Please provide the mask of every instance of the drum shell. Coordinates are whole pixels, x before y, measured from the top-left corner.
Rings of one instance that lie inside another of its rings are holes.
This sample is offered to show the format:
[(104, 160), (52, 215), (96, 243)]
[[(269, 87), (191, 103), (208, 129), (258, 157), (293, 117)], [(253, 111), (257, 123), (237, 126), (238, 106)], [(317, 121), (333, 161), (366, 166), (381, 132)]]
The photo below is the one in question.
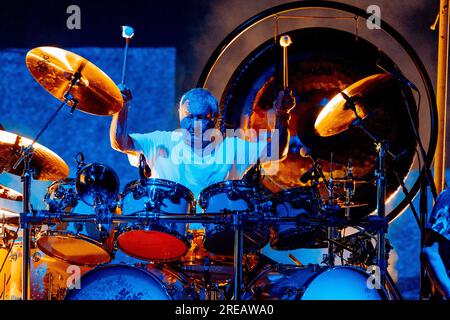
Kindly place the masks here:
[[(185, 187), (181, 185), (171, 181), (160, 179), (148, 179), (144, 182), (137, 180), (130, 183), (124, 188), (119, 204), (121, 214), (126, 215), (145, 214), (145, 212), (151, 212), (186, 215), (195, 213), (195, 199), (191, 191)], [(185, 247), (185, 251), (181, 255), (185, 254), (190, 245), (188, 240), (187, 227), (187, 223), (181, 223), (159, 221), (147, 223), (142, 222), (134, 223), (122, 224), (119, 228), (117, 235), (117, 245), (126, 253), (136, 258), (146, 260), (169, 261), (180, 257), (179, 253), (175, 256), (168, 256), (162, 257), (156, 253), (153, 255), (150, 251), (147, 256), (137, 253), (132, 243), (123, 241), (124, 236), (128, 236), (128, 233), (134, 231), (147, 231), (149, 237), (156, 237), (160, 234), (170, 235), (173, 239), (178, 239), (177, 244)], [(160, 245), (164, 246), (164, 242)]]
[[(320, 196), (316, 188), (312, 187), (296, 187), (272, 194), (270, 197), (271, 204), (274, 211), (278, 217), (299, 217), (307, 219), (320, 217)], [(274, 224), (271, 228), (271, 235), (270, 244), (273, 249), (278, 250), (292, 250), (302, 248), (313, 248), (322, 247), (322, 241), (326, 236), (326, 232), (322, 227), (302, 226), (296, 226), (294, 224)]]
[[(247, 210), (251, 213), (239, 213), (243, 215), (260, 214), (258, 210), (262, 201), (259, 195), (253, 186), (242, 180), (230, 180), (211, 185), (203, 190), (199, 196), (199, 204), (203, 210), (203, 214), (223, 213), (223, 209), (244, 211)], [(204, 224), (205, 230), (204, 243), (204, 247), (208, 250), (214, 253), (224, 255), (233, 255), (234, 249), (234, 231), (232, 225)], [(265, 223), (261, 222), (249, 224), (244, 225), (244, 252), (252, 252), (265, 246), (269, 240), (270, 234), (270, 229)]]
[[(185, 187), (181, 185), (171, 181), (160, 179), (148, 179), (145, 186), (138, 180), (131, 182), (125, 187), (121, 197), (120, 206), (120, 210), (123, 215), (131, 215), (137, 212), (143, 212), (147, 211), (161, 212), (173, 214), (195, 214), (195, 199), (191, 191)], [(175, 231), (184, 236), (187, 229), (185, 223), (160, 222), (160, 220), (157, 224), (165, 229)], [(144, 228), (146, 227), (136, 223), (129, 228), (136, 229)], [(157, 201), (153, 209), (148, 204), (152, 199)], [(170, 195), (175, 189), (175, 194), (171, 199)]]
[[(37, 245), (45, 254), (56, 257), (68, 263), (86, 266), (94, 266), (100, 264), (111, 262), (113, 247), (113, 226), (109, 224), (103, 224), (71, 222), (60, 223), (42, 226), (36, 236), (36, 241)], [(46, 195), (44, 199), (47, 205), (50, 215), (56, 213), (72, 213), (76, 209), (82, 211), (83, 214), (90, 213), (94, 214), (94, 209), (78, 201), (79, 200), (78, 193), (76, 193), (75, 179), (66, 179), (52, 183), (49, 187)], [(114, 209), (114, 205), (107, 210)], [(71, 246), (67, 245), (71, 242)]]

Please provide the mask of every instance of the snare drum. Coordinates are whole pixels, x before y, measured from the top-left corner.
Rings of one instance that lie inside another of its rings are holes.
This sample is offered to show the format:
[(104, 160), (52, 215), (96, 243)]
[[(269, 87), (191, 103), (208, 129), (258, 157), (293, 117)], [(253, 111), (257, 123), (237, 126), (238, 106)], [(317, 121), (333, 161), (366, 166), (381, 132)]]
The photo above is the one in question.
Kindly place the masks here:
[[(319, 206), (320, 204), (318, 194), (315, 188), (311, 187), (296, 187), (272, 194), (270, 198), (273, 207), (278, 217), (293, 217), (316, 218), (320, 216)], [(271, 234), (270, 245), (273, 249), (280, 250), (290, 250), (302, 248), (319, 248), (327, 245), (323, 241), (326, 237), (326, 232), (322, 227), (310, 226), (295, 226), (288, 224), (280, 224), (271, 228)]]
[[(92, 223), (72, 223), (61, 223), (54, 225), (43, 226), (37, 235), (36, 242), (39, 249), (48, 255), (76, 265), (91, 266), (110, 262), (112, 257), (112, 247), (113, 241), (108, 225), (103, 225), (99, 226)], [(67, 179), (55, 182), (50, 185), (44, 199), (50, 214), (57, 212), (61, 212), (72, 213), (74, 209), (78, 206), (79, 200), (75, 179)], [(88, 207), (86, 209), (92, 210), (92, 208)]]
[(159, 269), (149, 265), (146, 269), (122, 264), (117, 264), (98, 267), (86, 273), (80, 280), (80, 289), (75, 288), (68, 291), (65, 299), (68, 300), (193, 300), (198, 299), (195, 291), (182, 276), (169, 269), (165, 268)]
[(249, 284), (243, 296), (243, 300), (387, 300), (388, 296), (385, 288), (377, 289), (370, 285), (369, 274), (363, 269), (351, 266), (321, 267), (317, 265), (313, 266), (303, 267), (287, 265), (276, 265), (265, 269)]
[[(259, 197), (255, 189), (248, 182), (241, 180), (230, 180), (211, 185), (202, 191), (199, 196), (199, 204), (205, 214), (220, 213), (223, 209), (234, 210), (249, 210), (249, 213), (241, 213), (244, 214), (260, 214), (256, 212), (259, 202)], [(224, 255), (233, 255), (234, 251), (234, 233), (232, 225), (205, 224), (204, 248), (214, 253)], [(254, 251), (263, 247), (269, 241), (270, 231), (268, 226), (261, 222), (244, 225), (244, 244), (243, 246), (244, 252)]]
[[(138, 259), (147, 260), (168, 261), (180, 258), (186, 253), (190, 246), (187, 237), (187, 230), (186, 223), (180, 223), (157, 221), (159, 222), (146, 224), (140, 223), (130, 224), (120, 230), (117, 239), (117, 244), (120, 249), (129, 255)], [(177, 183), (167, 180), (151, 178), (142, 183), (139, 179), (130, 183), (125, 187), (121, 197), (120, 207), (123, 215), (133, 215), (142, 212), (154, 212), (174, 214), (195, 214), (195, 199), (193, 193), (185, 187)]]

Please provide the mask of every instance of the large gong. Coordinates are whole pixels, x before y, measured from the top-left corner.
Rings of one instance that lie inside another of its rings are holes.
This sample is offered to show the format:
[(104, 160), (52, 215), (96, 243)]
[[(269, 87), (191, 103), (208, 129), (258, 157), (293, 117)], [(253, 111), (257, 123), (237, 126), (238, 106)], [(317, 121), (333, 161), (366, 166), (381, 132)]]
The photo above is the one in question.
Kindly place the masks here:
[[(373, 141), (358, 128), (351, 128), (334, 136), (322, 137), (314, 131), (314, 123), (319, 113), (334, 96), (352, 84), (371, 75), (384, 73), (377, 65), (378, 58), (391, 62), (390, 58), (369, 42), (350, 33), (330, 28), (306, 28), (292, 31), (288, 33), (294, 43), (289, 48), (289, 86), (296, 94), (297, 104), (293, 112), (289, 127), (291, 136), (289, 153), (286, 159), (279, 163), (279, 171), (274, 175), (265, 176), (263, 183), (270, 191), (274, 192), (289, 188), (306, 185), (299, 179), (313, 164), (311, 159), (300, 154), (300, 149), (303, 145), (308, 148), (312, 157), (319, 159), (328, 179), (331, 174), (337, 180), (346, 178), (348, 163), (352, 166), (356, 190), (352, 201), (355, 205), (351, 212), (353, 217), (365, 216), (374, 210), (376, 205), (376, 185), (374, 175), (376, 160), (376, 151)], [(222, 128), (263, 129), (272, 129), (274, 125), (272, 104), (277, 92), (281, 87), (281, 48), (272, 38), (263, 43), (247, 56), (235, 71), (223, 92), (220, 103)], [(414, 98), (412, 92), (401, 87), (395, 79), (390, 77), (364, 94), (363, 98), (368, 114), (364, 121), (365, 128), (373, 134), (386, 141), (392, 153), (399, 156), (395, 159), (387, 157), (387, 198), (399, 188), (399, 179), (404, 179), (408, 173), (414, 160), (416, 143), (407, 111), (406, 98), (411, 107), (413, 120), (418, 126), (418, 117)], [(336, 185), (335, 194), (338, 199), (344, 196), (343, 189)], [(326, 197), (325, 185), (319, 187)]]

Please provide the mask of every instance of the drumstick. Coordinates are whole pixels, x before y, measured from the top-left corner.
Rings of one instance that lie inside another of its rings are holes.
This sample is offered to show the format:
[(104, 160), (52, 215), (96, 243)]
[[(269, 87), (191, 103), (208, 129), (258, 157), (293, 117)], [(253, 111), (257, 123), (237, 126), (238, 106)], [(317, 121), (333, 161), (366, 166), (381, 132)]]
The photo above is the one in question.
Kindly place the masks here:
[(292, 44), (292, 40), (291, 39), (288, 35), (285, 35), (280, 37), (280, 45), (283, 49), (283, 89), (286, 91), (288, 88), (288, 58), (287, 47)]
[(121, 84), (123, 85), (125, 84), (125, 80), (127, 61), (127, 57), (129, 44), (130, 40), (134, 35), (134, 30), (132, 27), (128, 26), (122, 26), (122, 37), (126, 39), (125, 46), (124, 56), (122, 72), (122, 77)]
[(289, 253), (288, 255), (291, 260), (298, 266), (303, 266), (303, 265), (293, 254)]

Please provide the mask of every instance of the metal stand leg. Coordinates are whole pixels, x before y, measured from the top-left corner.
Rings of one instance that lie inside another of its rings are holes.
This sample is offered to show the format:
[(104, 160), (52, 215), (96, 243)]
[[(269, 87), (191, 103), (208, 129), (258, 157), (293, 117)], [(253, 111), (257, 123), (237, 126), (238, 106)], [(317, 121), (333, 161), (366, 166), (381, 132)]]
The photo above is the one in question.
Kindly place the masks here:
[[(335, 244), (331, 241), (328, 241), (328, 247), (327, 262), (328, 266), (332, 267), (333, 266), (335, 265), (334, 245)], [(330, 226), (329, 228), (328, 226), (328, 239), (334, 240), (335, 237), (334, 232), (334, 226)]]
[(233, 214), (234, 235), (235, 233), (234, 244), (234, 300), (241, 301), (242, 281), (243, 283), (242, 272), (242, 268), (243, 246), (243, 235), (242, 222), (241, 215), (237, 212)]
[[(386, 192), (385, 169), (385, 162), (386, 146), (381, 142), (377, 144), (378, 157), (377, 161), (378, 165), (376, 173), (377, 181), (377, 208), (378, 216), (380, 220), (385, 219), (385, 208)], [(377, 263), (380, 269), (380, 281), (382, 286), (386, 285), (385, 284), (387, 266), (385, 252), (385, 230), (379, 228), (377, 236)]]
[(20, 224), (23, 229), (22, 254), (22, 300), (28, 300), (29, 277), (30, 263), (30, 241), (31, 231), (26, 217), (30, 210), (30, 195), (31, 179), (30, 162), (30, 158), (31, 157), (27, 156), (24, 161), (25, 167), (23, 177), (22, 175), (23, 195), (22, 212), (20, 218)]

